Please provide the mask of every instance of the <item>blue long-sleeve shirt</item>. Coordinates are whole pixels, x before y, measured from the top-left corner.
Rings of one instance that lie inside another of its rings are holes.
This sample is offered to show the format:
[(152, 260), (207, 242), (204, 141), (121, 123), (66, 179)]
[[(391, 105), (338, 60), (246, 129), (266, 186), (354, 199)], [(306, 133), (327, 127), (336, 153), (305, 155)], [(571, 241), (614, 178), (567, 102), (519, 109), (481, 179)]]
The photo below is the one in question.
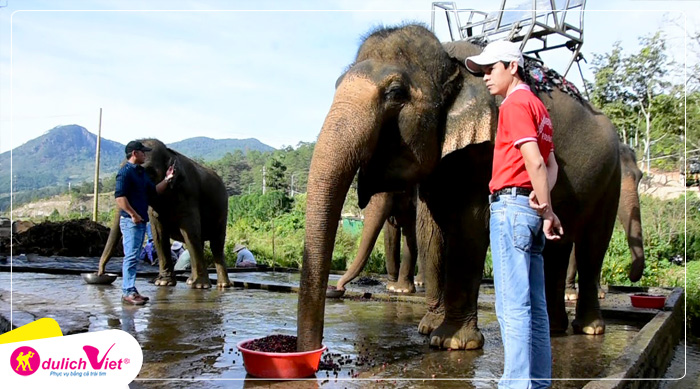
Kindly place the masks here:
[[(156, 191), (155, 186), (149, 178), (142, 166), (128, 162), (118, 172), (116, 178), (115, 198), (121, 197), (125, 197), (133, 209), (140, 215), (144, 222), (148, 222), (148, 209), (149, 199), (156, 195)], [(119, 214), (124, 217), (131, 217), (128, 213), (122, 209)]]

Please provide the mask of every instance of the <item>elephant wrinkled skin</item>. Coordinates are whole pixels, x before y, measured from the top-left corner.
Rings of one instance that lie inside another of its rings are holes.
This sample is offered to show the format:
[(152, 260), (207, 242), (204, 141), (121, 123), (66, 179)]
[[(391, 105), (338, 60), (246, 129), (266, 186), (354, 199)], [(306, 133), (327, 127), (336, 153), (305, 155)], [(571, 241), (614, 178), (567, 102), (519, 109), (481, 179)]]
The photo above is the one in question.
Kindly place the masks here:
[[(298, 351), (320, 348), (322, 338), (326, 290), (336, 229), (345, 196), (357, 171), (359, 205), (363, 208), (375, 193), (405, 190), (415, 185), (419, 187), (416, 223), (419, 259), (425, 260), (426, 299), (428, 312), (419, 327), (422, 332), (429, 332), (433, 346), (464, 349), (481, 348), (484, 341), (477, 324), (477, 300), (488, 242), (488, 183), (491, 172), (492, 143), (497, 124), (497, 102), (488, 93), (483, 80), (469, 74), (463, 64), (464, 57), (478, 53), (482, 49), (465, 42), (442, 45), (432, 33), (422, 26), (408, 25), (403, 27), (378, 29), (364, 40), (353, 63), (337, 82), (336, 93), (321, 130), (311, 163), (307, 196), (306, 237), (298, 307)], [(546, 291), (552, 331), (564, 331), (568, 325), (564, 302), (566, 268), (573, 243), (580, 262), (580, 293), (574, 323), (574, 330), (592, 334), (603, 333), (604, 325), (597, 297), (596, 280), (613, 228), (620, 190), (620, 170), (617, 134), (610, 121), (586, 102), (580, 102), (556, 89), (550, 95), (539, 95), (549, 111), (554, 127), (555, 152), (560, 169), (557, 184), (552, 193), (553, 206), (564, 227), (565, 237), (545, 248)]]
[[(632, 264), (629, 274), (629, 280), (636, 283), (642, 276), (645, 262), (639, 194), (638, 187), (642, 177), (642, 171), (638, 168), (635, 153), (628, 145), (621, 143), (620, 148), (621, 175), (622, 181), (617, 216), (625, 232), (632, 257)], [(576, 271), (576, 257), (572, 251), (567, 272), (565, 299), (573, 301), (578, 298), (575, 283)], [(598, 279), (598, 298), (604, 298), (605, 293), (600, 286), (600, 273)]]
[[(160, 269), (155, 284), (161, 286), (175, 286), (174, 262), (171, 257), (170, 242), (171, 238), (185, 243), (190, 253), (192, 266), (191, 275), (187, 282), (192, 288), (211, 288), (204, 257), (204, 241), (209, 241), (216, 268), (218, 287), (229, 287), (233, 285), (228, 277), (224, 256), (224, 248), (228, 208), (228, 197), (223, 182), (214, 171), (200, 165), (155, 139), (145, 139), (140, 142), (153, 150), (146, 153), (146, 160), (143, 166), (152, 182), (161, 182), (169, 165), (175, 165), (175, 175), (167, 190), (155, 198), (149, 207), (149, 212), (154, 242), (158, 254)], [(119, 211), (117, 208), (109, 237), (100, 260), (98, 273), (104, 273), (106, 264), (121, 236), (119, 225)]]

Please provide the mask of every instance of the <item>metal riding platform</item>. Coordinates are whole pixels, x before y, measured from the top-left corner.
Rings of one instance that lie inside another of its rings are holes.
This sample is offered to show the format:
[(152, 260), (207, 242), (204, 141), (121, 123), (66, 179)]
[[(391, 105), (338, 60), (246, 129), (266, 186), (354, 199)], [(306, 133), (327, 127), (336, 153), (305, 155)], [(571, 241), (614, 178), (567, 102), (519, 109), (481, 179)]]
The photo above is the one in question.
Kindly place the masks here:
[[(580, 52), (583, 41), (583, 16), (586, 0), (501, 0), (500, 9), (490, 12), (486, 12), (470, 9), (458, 9), (455, 2), (432, 2), (431, 29), (435, 32), (435, 16), (440, 10), (444, 11), (451, 40), (465, 40), (479, 44), (504, 39), (515, 42), (522, 42), (520, 47), (524, 54), (534, 56), (540, 60), (540, 52), (565, 47), (571, 51), (571, 58), (563, 74), (565, 77), (575, 60), (580, 68), (579, 61), (583, 58)], [(528, 42), (536, 42), (527, 47)]]

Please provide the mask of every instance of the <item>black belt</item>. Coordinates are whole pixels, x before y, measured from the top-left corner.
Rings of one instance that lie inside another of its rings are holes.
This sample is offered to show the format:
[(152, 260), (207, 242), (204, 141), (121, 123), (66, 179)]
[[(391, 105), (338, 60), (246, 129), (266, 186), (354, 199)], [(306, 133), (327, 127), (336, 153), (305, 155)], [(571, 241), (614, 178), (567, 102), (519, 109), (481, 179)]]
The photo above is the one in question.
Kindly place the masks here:
[(514, 195), (512, 196), (518, 195), (529, 196), (532, 191), (533, 190), (525, 188), (517, 187), (505, 187), (507, 188), (500, 189), (489, 195), (489, 202), (491, 203), (497, 201), (501, 195)]

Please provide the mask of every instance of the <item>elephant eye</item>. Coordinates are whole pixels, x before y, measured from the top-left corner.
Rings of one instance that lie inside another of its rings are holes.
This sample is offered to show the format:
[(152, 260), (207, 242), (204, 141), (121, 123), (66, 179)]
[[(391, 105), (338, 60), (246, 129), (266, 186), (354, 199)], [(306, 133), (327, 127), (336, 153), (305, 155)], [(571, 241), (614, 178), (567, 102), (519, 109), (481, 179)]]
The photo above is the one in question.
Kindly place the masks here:
[(392, 102), (397, 102), (404, 101), (408, 99), (408, 91), (404, 86), (400, 85), (392, 85), (386, 89), (385, 94), (385, 100)]

